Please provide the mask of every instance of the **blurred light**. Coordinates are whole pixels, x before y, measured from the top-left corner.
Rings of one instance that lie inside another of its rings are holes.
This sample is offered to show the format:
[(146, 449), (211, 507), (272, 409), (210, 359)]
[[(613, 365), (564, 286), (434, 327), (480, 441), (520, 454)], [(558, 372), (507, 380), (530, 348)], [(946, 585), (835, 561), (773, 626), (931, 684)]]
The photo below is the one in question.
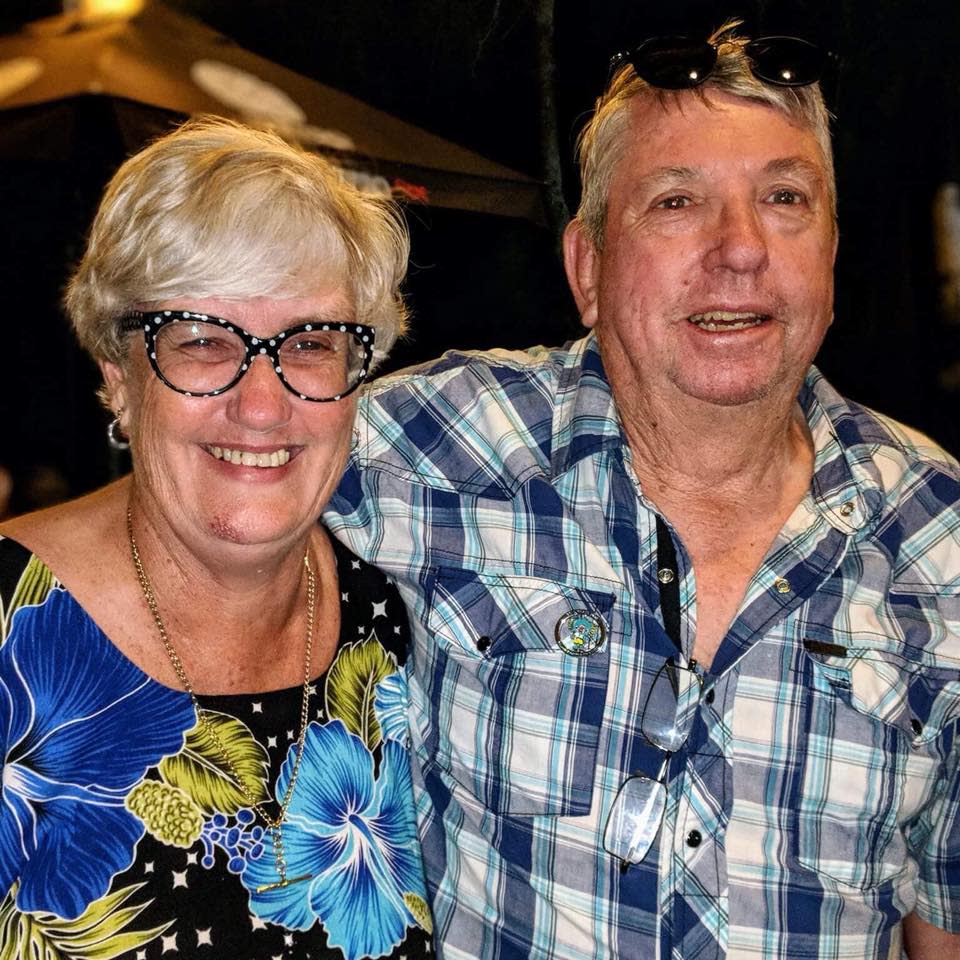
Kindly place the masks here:
[(32, 83), (44, 72), (45, 66), (42, 60), (36, 57), (23, 56), (4, 60), (0, 60), (0, 100), (17, 92)]
[(69, 1), (64, 4), (66, 12), (76, 11), (82, 19), (93, 18), (98, 19), (108, 17), (125, 17), (132, 16), (140, 12), (144, 5), (144, 0), (77, 0)]

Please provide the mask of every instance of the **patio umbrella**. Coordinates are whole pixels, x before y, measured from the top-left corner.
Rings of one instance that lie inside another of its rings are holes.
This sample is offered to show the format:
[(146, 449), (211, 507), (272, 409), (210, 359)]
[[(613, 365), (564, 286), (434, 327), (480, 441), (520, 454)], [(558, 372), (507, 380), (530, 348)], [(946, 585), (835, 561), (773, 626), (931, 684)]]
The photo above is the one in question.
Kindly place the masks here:
[(140, 147), (145, 139), (169, 127), (171, 117), (213, 113), (269, 127), (306, 146), (324, 152), (362, 187), (442, 207), (542, 220), (539, 184), (532, 179), (247, 50), (197, 20), (153, 0), (135, 14), (90, 21), (69, 14), (29, 24), (18, 33), (0, 37), (0, 126), (5, 111), (97, 97), (109, 101), (127, 152)]

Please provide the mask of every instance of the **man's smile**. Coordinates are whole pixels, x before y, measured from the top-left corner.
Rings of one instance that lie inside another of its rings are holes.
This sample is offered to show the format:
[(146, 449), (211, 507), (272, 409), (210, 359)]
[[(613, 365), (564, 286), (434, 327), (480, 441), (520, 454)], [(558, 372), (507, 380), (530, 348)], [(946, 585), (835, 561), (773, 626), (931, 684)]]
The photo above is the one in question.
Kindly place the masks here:
[(770, 315), (762, 314), (717, 310), (693, 315), (687, 318), (690, 323), (707, 332), (731, 332), (756, 327), (771, 319)]

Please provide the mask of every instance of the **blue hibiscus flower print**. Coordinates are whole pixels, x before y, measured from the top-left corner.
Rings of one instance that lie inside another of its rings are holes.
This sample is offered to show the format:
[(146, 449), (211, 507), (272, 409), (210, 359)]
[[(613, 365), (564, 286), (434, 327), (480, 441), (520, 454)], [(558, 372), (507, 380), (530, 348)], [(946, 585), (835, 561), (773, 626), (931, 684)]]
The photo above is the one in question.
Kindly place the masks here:
[[(54, 588), (42, 605), (17, 610), (7, 641), (0, 650), (0, 730), (3, 736), (2, 789), (0, 808), (0, 897), (18, 880), (17, 909), (50, 912), (68, 920), (76, 917), (108, 890), (113, 876), (132, 864), (136, 844), (145, 832), (141, 821), (124, 808), (124, 796), (158, 760), (181, 749), (185, 732), (196, 723), (189, 696), (157, 684), (118, 652), (69, 595)], [(61, 638), (54, 650), (50, 637)]]
[[(396, 740), (383, 742), (379, 777), (375, 777), (373, 757), (360, 738), (350, 733), (339, 719), (325, 725), (311, 724), (305, 737), (303, 761), (283, 832), (288, 877), (310, 874), (312, 880), (257, 894), (256, 887), (278, 880), (270, 844), (260, 859), (249, 862), (241, 879), (250, 892), (251, 911), (265, 920), (304, 931), (318, 921), (324, 925), (330, 945), (340, 949), (347, 960), (385, 955), (403, 940), (408, 926), (415, 922), (404, 901), (404, 893), (426, 898), (415, 831), (408, 754)], [(276, 794), (284, 795), (294, 760), (290, 751), (277, 781)]]

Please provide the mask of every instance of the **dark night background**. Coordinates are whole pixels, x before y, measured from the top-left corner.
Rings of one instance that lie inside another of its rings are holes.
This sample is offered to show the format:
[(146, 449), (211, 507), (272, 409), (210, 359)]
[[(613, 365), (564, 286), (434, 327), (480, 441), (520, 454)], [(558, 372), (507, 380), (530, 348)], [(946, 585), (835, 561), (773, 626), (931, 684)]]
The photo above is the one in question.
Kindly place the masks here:
[[(960, 324), (950, 324), (938, 309), (930, 204), (940, 182), (960, 179), (960, 5), (954, 0), (915, 3), (839, 0), (835, 2), (631, 3), (516, 0), (233, 0), (167, 0), (248, 48), (527, 174), (541, 178), (541, 81), (536, 49), (546, 30), (552, 37), (564, 195), (572, 209), (577, 201), (576, 175), (569, 162), (580, 120), (603, 85), (610, 53), (658, 32), (704, 35), (734, 14), (745, 18), (750, 33), (795, 33), (824, 43), (842, 54), (843, 66), (826, 91), (834, 113), (841, 239), (837, 273), (836, 319), (818, 362), (840, 391), (928, 432), (955, 453), (960, 452), (959, 397), (938, 379), (950, 365), (960, 363)], [(92, 397), (97, 381), (90, 364), (73, 350), (55, 307), (69, 262), (76, 256), (100, 189), (122, 153), (116, 144), (92, 138), (55, 166), (38, 164), (27, 155), (0, 155), (0, 209), (4, 210), (0, 277), (6, 311), (0, 365), (6, 441), (0, 461), (24, 477), (42, 464), (57, 468), (74, 494), (104, 481), (111, 469), (102, 430), (107, 420)], [(414, 314), (414, 337), (396, 351), (392, 366), (428, 358), (449, 347), (522, 346), (567, 340), (579, 330), (549, 227), (507, 218), (414, 206), (408, 209), (414, 243), (409, 295)], [(24, 20), (60, 12), (61, 4), (44, 0), (2, 0), (0, 32), (13, 32)], [(553, 12), (553, 27), (544, 27), (544, 11)], [(81, 122), (64, 113), (62, 128)]]

